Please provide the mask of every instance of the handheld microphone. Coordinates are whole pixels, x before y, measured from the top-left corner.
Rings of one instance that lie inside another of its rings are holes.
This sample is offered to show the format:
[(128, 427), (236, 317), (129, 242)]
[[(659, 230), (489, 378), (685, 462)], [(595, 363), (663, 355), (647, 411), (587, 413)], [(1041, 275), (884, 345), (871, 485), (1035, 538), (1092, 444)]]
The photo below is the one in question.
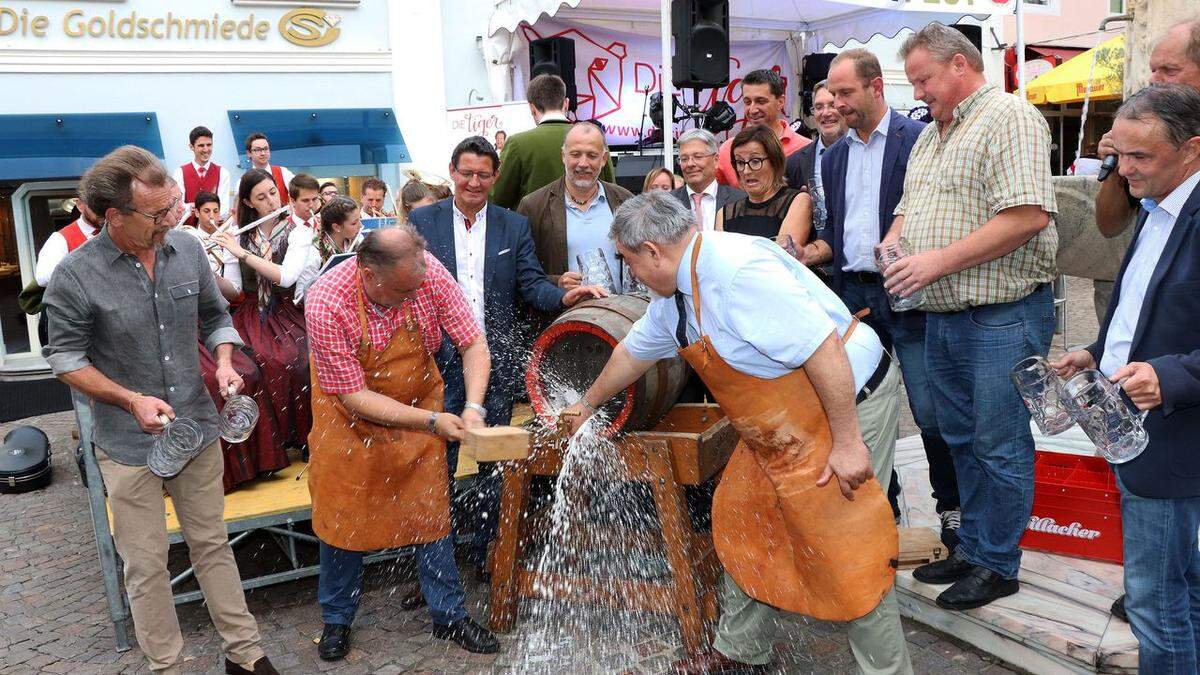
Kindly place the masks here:
[(1109, 176), (1118, 167), (1118, 156), (1115, 154), (1110, 154), (1104, 158), (1097, 175), (1097, 181), (1102, 182), (1106, 180)]

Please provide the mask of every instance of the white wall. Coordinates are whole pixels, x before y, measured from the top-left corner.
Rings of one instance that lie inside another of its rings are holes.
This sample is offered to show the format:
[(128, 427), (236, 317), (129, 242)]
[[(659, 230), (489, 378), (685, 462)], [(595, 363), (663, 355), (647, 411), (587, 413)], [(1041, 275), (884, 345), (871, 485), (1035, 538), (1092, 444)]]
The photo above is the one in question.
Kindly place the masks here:
[(446, 94), (446, 107), (455, 108), (496, 102), (490, 90), (483, 56), (477, 42), (477, 37), (486, 36), (493, 3), (486, 0), (441, 0), (444, 65), (443, 69)]

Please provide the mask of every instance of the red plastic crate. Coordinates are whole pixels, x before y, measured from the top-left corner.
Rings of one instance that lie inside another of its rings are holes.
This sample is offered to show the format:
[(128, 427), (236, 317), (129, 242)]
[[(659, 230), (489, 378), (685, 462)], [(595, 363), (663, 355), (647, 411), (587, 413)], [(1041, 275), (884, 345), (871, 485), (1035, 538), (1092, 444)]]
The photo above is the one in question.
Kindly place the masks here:
[(1106, 461), (1101, 458), (1058, 453), (1038, 450), (1035, 454), (1035, 489), (1033, 511), (1020, 545), (1025, 548), (1065, 555), (1121, 563), (1123, 559), (1120, 495), (1114, 475)]

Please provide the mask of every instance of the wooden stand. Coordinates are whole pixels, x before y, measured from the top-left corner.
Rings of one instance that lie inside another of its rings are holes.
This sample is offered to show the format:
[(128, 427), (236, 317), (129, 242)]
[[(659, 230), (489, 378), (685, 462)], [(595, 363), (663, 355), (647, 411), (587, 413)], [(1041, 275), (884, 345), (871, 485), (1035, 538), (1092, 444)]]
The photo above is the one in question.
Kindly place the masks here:
[[(503, 481), (499, 529), (493, 559), (490, 625), (494, 631), (508, 632), (515, 623), (521, 598), (531, 597), (581, 600), (601, 603), (620, 608), (673, 614), (678, 618), (683, 645), (690, 654), (708, 647), (711, 623), (717, 618), (716, 584), (721, 568), (712, 543), (711, 532), (694, 532), (682, 486), (702, 484), (724, 467), (737, 442), (737, 434), (718, 406), (709, 404), (681, 404), (674, 407), (652, 431), (629, 433), (615, 442), (619, 451), (619, 481), (648, 483), (652, 491), (670, 573), (669, 581), (659, 582), (623, 579), (600, 582), (590, 578), (565, 578), (524, 569), (520, 563), (526, 542), (543, 533), (546, 524), (529, 513), (529, 484), (532, 475), (556, 476), (561, 468), (566, 439), (548, 436), (534, 436), (528, 459), (501, 462)], [(630, 547), (658, 547), (657, 537), (632, 535), (624, 538)]]

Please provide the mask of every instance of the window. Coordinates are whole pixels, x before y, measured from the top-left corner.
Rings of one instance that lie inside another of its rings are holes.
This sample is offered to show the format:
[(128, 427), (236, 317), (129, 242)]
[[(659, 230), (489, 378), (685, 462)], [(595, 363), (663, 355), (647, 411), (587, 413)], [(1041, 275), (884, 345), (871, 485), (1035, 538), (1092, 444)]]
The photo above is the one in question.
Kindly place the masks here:
[(1109, 0), (1109, 12), (1114, 15), (1125, 14), (1125, 0)]

